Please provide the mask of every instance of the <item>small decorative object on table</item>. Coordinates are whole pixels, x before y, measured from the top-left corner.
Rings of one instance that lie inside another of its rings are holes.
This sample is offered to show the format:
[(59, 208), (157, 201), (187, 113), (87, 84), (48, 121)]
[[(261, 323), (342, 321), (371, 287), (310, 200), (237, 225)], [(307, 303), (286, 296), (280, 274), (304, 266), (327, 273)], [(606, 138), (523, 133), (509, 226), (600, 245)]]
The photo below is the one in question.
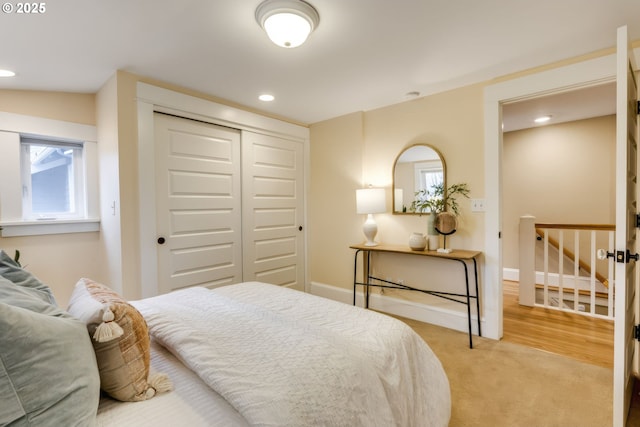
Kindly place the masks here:
[(413, 232), (409, 240), (409, 247), (413, 250), (420, 251), (425, 249), (427, 245), (427, 240), (423, 234), (417, 232)]
[(458, 224), (457, 218), (455, 214), (448, 212), (440, 212), (436, 217), (435, 224), (434, 226), (437, 232), (443, 235), (443, 247), (436, 250), (439, 252), (444, 253), (448, 253), (452, 252), (452, 249), (446, 247), (446, 237), (456, 232)]
[(436, 216), (435, 212), (431, 212), (428, 217), (427, 226), (427, 230), (428, 250), (436, 250), (439, 245), (439, 235), (435, 227), (435, 220)]

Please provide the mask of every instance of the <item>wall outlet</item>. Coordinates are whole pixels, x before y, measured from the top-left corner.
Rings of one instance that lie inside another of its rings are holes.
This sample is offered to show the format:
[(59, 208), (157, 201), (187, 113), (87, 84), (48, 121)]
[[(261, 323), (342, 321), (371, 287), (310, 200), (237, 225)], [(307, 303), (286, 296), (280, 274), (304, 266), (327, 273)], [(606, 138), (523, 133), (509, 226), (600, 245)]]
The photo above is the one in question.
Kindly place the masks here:
[(471, 211), (474, 212), (484, 212), (485, 210), (485, 200), (483, 199), (471, 199)]

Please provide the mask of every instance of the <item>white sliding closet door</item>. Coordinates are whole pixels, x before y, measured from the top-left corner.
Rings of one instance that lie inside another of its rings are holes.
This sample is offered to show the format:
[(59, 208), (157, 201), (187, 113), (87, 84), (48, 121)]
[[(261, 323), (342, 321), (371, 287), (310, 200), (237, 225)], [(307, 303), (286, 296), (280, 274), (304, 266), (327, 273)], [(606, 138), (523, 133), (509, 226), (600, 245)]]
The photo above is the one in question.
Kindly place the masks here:
[(243, 176), (242, 180), (243, 204), (243, 225), (244, 281), (256, 280), (289, 287), (304, 291), (304, 232), (303, 227), (304, 211), (304, 152), (302, 143), (280, 138), (249, 132), (242, 132)]
[(240, 131), (178, 117), (154, 113), (154, 128), (156, 179), (156, 206), (158, 269), (158, 289), (160, 293), (197, 285), (213, 287), (242, 281), (241, 180)]

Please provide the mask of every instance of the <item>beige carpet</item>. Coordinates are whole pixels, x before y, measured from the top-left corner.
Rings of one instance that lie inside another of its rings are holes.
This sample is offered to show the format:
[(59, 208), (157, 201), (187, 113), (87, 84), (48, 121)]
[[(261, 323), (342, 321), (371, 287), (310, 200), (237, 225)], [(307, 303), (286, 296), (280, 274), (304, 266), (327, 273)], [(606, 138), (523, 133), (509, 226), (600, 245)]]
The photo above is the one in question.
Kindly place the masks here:
[(575, 361), (569, 358), (506, 342), (474, 337), (474, 349), (469, 348), (467, 334), (407, 319), (402, 319), (421, 335), (441, 360), (450, 382), (452, 397), (452, 413), (450, 427), (546, 427), (550, 426), (567, 427), (607, 427), (612, 425), (612, 370)]

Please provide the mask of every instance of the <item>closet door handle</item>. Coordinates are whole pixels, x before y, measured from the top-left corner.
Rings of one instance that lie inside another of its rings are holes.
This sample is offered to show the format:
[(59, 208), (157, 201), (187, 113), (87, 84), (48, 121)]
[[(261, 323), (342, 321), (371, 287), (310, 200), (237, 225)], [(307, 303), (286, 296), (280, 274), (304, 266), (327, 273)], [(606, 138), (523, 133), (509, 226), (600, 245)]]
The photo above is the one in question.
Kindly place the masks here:
[(302, 225), (301, 227), (300, 225), (298, 228), (299, 231), (302, 231), (303, 229)]
[(157, 243), (161, 245), (165, 243), (165, 241), (166, 241), (164, 237), (160, 237), (157, 239)]

